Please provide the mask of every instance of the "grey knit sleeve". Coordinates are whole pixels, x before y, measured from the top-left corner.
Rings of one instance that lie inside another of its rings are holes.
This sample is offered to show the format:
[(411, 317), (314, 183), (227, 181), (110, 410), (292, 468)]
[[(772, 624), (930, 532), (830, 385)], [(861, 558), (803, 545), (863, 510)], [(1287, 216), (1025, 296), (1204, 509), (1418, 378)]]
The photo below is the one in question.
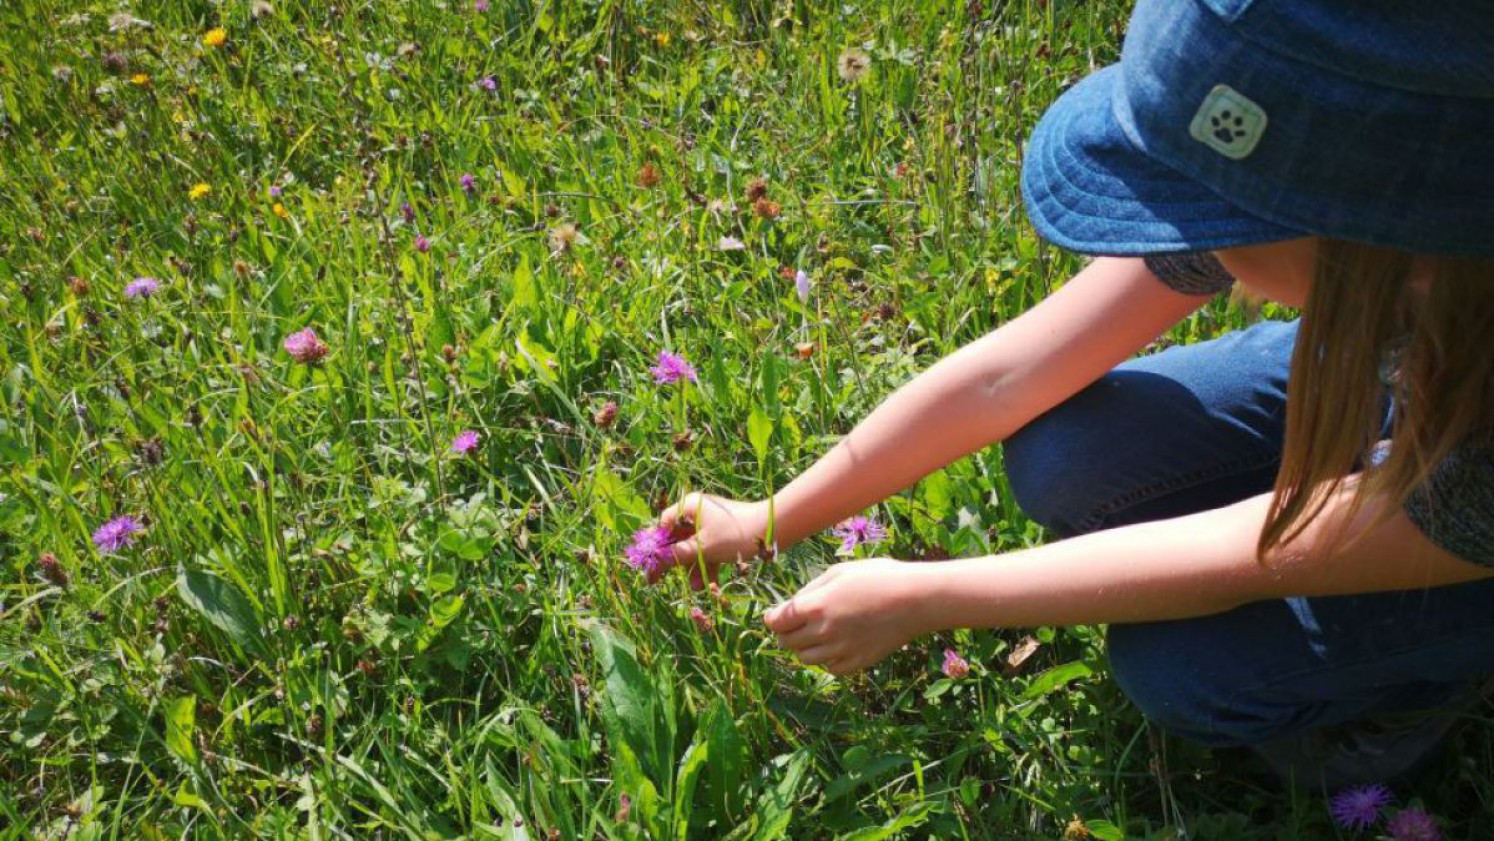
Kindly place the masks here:
[(1210, 251), (1145, 255), (1143, 259), (1148, 269), (1169, 287), (1181, 293), (1191, 295), (1214, 295), (1229, 290), (1235, 280)]
[(1407, 498), (1404, 509), (1414, 524), (1437, 546), (1469, 562), (1485, 566), (1494, 566), (1494, 443), (1464, 445), (1456, 450), (1437, 466), (1430, 478)]

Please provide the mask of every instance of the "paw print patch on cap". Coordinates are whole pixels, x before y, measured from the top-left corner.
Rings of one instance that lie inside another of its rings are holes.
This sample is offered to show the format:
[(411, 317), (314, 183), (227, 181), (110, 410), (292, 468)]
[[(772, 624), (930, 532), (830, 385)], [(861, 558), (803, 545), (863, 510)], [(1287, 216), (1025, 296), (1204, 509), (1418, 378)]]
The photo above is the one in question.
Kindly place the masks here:
[(1245, 158), (1253, 152), (1264, 133), (1267, 123), (1267, 115), (1259, 105), (1227, 85), (1219, 84), (1210, 91), (1192, 120), (1189, 131), (1192, 137), (1225, 156), (1237, 160)]

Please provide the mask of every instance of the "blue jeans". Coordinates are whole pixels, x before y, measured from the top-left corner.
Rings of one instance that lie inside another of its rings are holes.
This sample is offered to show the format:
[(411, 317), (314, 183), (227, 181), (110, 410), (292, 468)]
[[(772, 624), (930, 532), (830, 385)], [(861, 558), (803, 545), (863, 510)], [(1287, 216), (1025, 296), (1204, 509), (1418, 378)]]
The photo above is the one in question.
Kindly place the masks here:
[[(1374, 713), (1437, 707), (1494, 671), (1494, 579), (1475, 583), (1404, 592), (1262, 601), (1201, 618), (1111, 626), (1107, 639), (1114, 679), (1147, 716), (1172, 733), (1209, 745), (1256, 744), (1297, 731), (1342, 723)], [(1062, 537), (1209, 509), (1270, 491), (1280, 462), (1285, 422), (1285, 387), (1297, 323), (1264, 322), (1213, 341), (1171, 348), (1124, 364), (1010, 437), (1005, 445), (1006, 470), (1015, 499), (1029, 516)]]

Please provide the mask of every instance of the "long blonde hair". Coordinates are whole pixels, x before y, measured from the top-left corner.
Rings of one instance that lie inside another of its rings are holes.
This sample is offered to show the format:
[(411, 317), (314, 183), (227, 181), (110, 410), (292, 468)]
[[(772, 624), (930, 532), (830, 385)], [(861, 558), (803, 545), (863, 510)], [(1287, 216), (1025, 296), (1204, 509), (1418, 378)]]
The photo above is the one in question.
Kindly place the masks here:
[[(1267, 519), (1257, 546), (1259, 557), (1299, 536), (1340, 489), (1353, 484), (1348, 523), (1371, 495), (1382, 494), (1397, 505), (1383, 509), (1392, 513), (1453, 449), (1462, 443), (1494, 441), (1494, 259), (1417, 255), (1400, 250), (1325, 238), (1319, 242), (1314, 281), (1303, 313), (1288, 380), (1287, 417), (1283, 457)], [(1382, 433), (1386, 389), (1395, 401), (1389, 449), (1384, 458), (1369, 458)], [(1330, 549), (1344, 539), (1342, 532), (1330, 538)]]

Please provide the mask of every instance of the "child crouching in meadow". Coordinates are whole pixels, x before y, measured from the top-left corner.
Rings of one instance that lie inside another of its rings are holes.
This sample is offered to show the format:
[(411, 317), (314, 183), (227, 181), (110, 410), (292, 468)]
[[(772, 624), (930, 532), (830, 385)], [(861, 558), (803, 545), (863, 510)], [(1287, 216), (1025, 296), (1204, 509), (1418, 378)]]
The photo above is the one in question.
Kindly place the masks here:
[[(784, 548), (890, 496), (950, 462), (1001, 441), (1011, 490), (1028, 514), (1064, 540), (1000, 556), (915, 564), (884, 558), (837, 564), (766, 614), (766, 625), (803, 661), (842, 675), (867, 668), (918, 636), (943, 629), (1109, 623), (1109, 656), (1116, 681), (1148, 716), (1173, 733), (1210, 745), (1251, 745), (1286, 778), (1332, 786), (1401, 776), (1426, 757), (1494, 669), (1494, 173), (1494, 5), (1332, 1), (1140, 0), (1119, 61), (1067, 91), (1040, 121), (1026, 149), (1022, 184), (1030, 218), (1045, 239), (1096, 259), (1034, 309), (954, 353), (894, 393), (821, 460), (767, 500), (740, 501), (692, 493), (661, 516), (675, 537), (672, 564), (688, 568), (697, 587), (723, 564)], [(1212, 341), (1130, 358), (1233, 283), (1303, 311), (1301, 321), (1260, 323)]]

